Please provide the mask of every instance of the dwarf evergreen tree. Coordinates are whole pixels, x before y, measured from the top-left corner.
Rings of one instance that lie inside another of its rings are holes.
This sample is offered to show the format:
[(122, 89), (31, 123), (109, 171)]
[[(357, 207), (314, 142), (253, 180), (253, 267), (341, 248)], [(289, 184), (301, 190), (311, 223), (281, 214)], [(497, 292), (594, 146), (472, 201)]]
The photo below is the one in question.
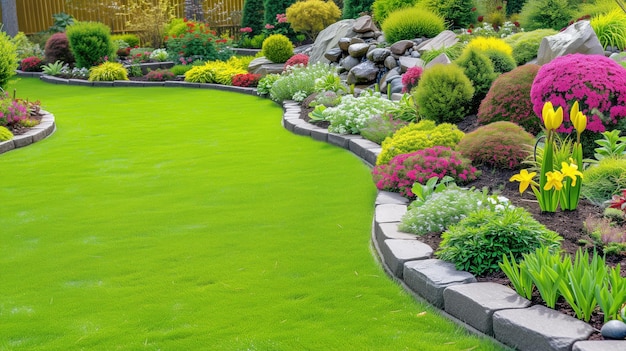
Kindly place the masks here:
[(245, 0), (243, 10), (241, 27), (248, 27), (252, 28), (252, 35), (257, 35), (262, 31), (264, 22), (264, 0)]
[(358, 18), (361, 13), (371, 13), (371, 7), (374, 1), (375, 0), (344, 0), (343, 13), (343, 19), (349, 19)]

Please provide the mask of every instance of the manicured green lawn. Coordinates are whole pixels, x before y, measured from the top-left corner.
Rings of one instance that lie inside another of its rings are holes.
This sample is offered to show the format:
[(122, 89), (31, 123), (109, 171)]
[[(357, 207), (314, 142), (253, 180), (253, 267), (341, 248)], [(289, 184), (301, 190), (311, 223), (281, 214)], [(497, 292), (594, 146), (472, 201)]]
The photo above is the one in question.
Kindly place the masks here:
[(21, 79), (15, 86), (19, 97), (42, 100), (44, 107), (56, 115), (58, 130), (49, 138), (28, 147), (0, 155), (0, 204), (0, 350), (499, 350), (491, 342), (471, 336), (409, 296), (386, 276), (368, 249), (375, 191), (367, 166), (347, 151), (289, 133), (280, 126), (281, 109), (270, 101), (251, 96), (207, 90), (176, 88), (86, 88), (45, 84), (35, 79)]

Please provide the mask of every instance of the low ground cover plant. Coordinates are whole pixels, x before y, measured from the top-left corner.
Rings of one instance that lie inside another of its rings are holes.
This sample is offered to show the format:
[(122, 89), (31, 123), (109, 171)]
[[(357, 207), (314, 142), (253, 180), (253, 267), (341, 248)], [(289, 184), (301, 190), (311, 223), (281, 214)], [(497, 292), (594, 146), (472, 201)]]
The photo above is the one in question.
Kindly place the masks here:
[(325, 109), (322, 114), (324, 120), (330, 122), (328, 130), (335, 133), (344, 134), (359, 134), (361, 129), (365, 127), (369, 119), (376, 115), (383, 114), (395, 107), (395, 103), (385, 98), (378, 92), (366, 92), (357, 97), (350, 94), (342, 95), (341, 102), (335, 107), (330, 107)]
[(260, 81), (259, 88), (259, 93), (265, 92), (265, 86), (269, 87), (269, 94), (271, 99), (278, 102), (291, 99), (297, 101), (301, 101), (315, 91), (315, 84), (318, 79), (324, 80), (329, 79), (333, 82), (337, 82), (338, 76), (333, 66), (319, 62), (315, 64), (306, 66), (294, 66), (289, 70), (278, 76), (268, 76)]

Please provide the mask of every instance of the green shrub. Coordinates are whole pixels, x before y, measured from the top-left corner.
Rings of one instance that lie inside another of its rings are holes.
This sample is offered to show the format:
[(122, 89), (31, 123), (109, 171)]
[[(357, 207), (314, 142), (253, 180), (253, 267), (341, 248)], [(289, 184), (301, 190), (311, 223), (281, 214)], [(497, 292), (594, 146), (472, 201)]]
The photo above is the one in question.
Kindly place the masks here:
[(294, 31), (304, 33), (310, 38), (315, 39), (320, 31), (339, 20), (341, 17), (341, 11), (332, 0), (322, 1), (324, 0), (300, 0), (288, 7), (286, 13), (287, 20)]
[(591, 19), (590, 23), (603, 47), (605, 48), (609, 46), (623, 50), (626, 48), (626, 13), (621, 9), (617, 9), (605, 14), (601, 14)]
[(535, 135), (541, 132), (542, 128), (541, 120), (537, 117), (533, 110), (533, 106), (530, 96), (530, 91), (535, 77), (539, 70), (540, 66), (531, 64), (527, 64), (518, 67), (510, 72), (503, 74), (495, 80), (486, 96), (481, 103), (478, 112), (478, 122), (483, 125), (498, 121), (509, 121), (517, 124), (521, 126), (527, 131)]
[(512, 14), (516, 14), (520, 12), (526, 2), (526, 0), (508, 0), (506, 6), (506, 14), (507, 16), (511, 16)]
[(193, 67), (185, 73), (185, 81), (195, 83), (213, 83), (215, 80), (215, 72), (209, 67), (205, 65), (200, 66), (195, 66)]
[(111, 40), (115, 42), (116, 40), (120, 40), (124, 42), (131, 48), (138, 47), (140, 43), (140, 40), (138, 36), (134, 34), (128, 33), (126, 34), (116, 34), (111, 36)]
[(437, 125), (431, 120), (423, 120), (417, 123), (410, 124), (398, 130), (392, 137), (385, 139), (382, 143), (382, 149), (376, 160), (376, 165), (386, 164), (396, 155), (408, 153), (435, 146), (445, 146), (455, 148), (458, 143), (463, 137), (464, 133), (458, 129), (456, 125), (445, 123)]
[(365, 125), (365, 127), (360, 130), (360, 134), (365, 138), (378, 144), (381, 144), (386, 138), (390, 137), (399, 129), (407, 125), (406, 122), (394, 118), (388, 114), (384, 114), (382, 115), (375, 115), (368, 119)]
[(91, 81), (105, 81), (124, 80), (128, 80), (128, 73), (125, 67), (120, 63), (116, 63), (107, 61), (97, 66), (91, 67), (88, 80)]
[(104, 61), (106, 57), (112, 56), (114, 52), (114, 47), (111, 38), (109, 27), (99, 22), (79, 22), (67, 28), (67, 34), (72, 52), (76, 61), (76, 66), (88, 68), (100, 62)]
[[(275, 101), (280, 102), (287, 100), (293, 99), (296, 94), (308, 96), (315, 91), (315, 82), (319, 79), (325, 80), (329, 76), (335, 77), (337, 74), (332, 66), (319, 62), (315, 64), (306, 66), (295, 66), (291, 68), (289, 72), (285, 72), (272, 84), (270, 92), (270, 98)], [(262, 89), (262, 83), (264, 79), (259, 82), (257, 89)]]
[(551, 29), (537, 29), (537, 30), (526, 32), (520, 32), (504, 39), (513, 49), (512, 55), (518, 65), (521, 65), (526, 63), (537, 57), (538, 52), (541, 42), (544, 37), (553, 35), (559, 33), (555, 30)]
[(374, 0), (344, 0), (343, 5), (343, 9), (342, 11), (344, 19), (351, 19), (359, 17), (363, 13), (371, 13), (371, 8)]
[(66, 33), (60, 32), (52, 35), (46, 42), (44, 51), (45, 53), (45, 61), (48, 63), (53, 63), (57, 61), (60, 61), (71, 65), (75, 62), (74, 57), (70, 48), (69, 42)]
[(465, 47), (465, 43), (460, 42), (452, 46), (436, 48), (431, 50), (426, 51), (422, 54), (420, 58), (426, 63), (428, 63), (434, 59), (441, 54), (445, 53), (448, 58), (453, 61), (460, 57)]
[(464, 136), (458, 144), (457, 149), (462, 155), (472, 160), (474, 165), (485, 164), (496, 168), (515, 169), (531, 154), (535, 140), (534, 136), (515, 123), (509, 122), (502, 121), (496, 122), (480, 127)]
[(15, 71), (18, 67), (18, 62), (17, 57), (16, 48), (10, 38), (5, 32), (1, 32), (0, 35), (0, 88), (5, 89), (7, 85), (9, 80), (15, 75)]
[(421, 0), (375, 0), (371, 6), (373, 18), (379, 23), (383, 23), (386, 19), (390, 13), (407, 8), (412, 7)]
[(486, 55), (482, 54), (480, 50), (476, 48), (466, 48), (461, 56), (455, 62), (459, 67), (463, 68), (464, 74), (468, 77), (474, 88), (474, 93), (471, 104), (471, 113), (476, 113), (481, 102), (488, 92), (497, 75), (494, 71), (492, 63)]
[(470, 24), (476, 23), (477, 17), (477, 12), (472, 10), (475, 6), (475, 0), (421, 0), (419, 4), (420, 5), (424, 6), (443, 17), (448, 24), (453, 28), (468, 28)]
[(488, 57), (492, 64), (495, 72), (498, 74), (509, 72), (516, 68), (517, 66), (516, 62), (512, 55), (513, 54), (507, 54), (501, 51), (493, 49), (489, 49), (482, 52)]
[(537, 221), (523, 208), (506, 207), (496, 212), (490, 209), (483, 209), (472, 213), (442, 234), (443, 239), (436, 254), (440, 259), (454, 263), (457, 269), (467, 271), (477, 275), (497, 271), (504, 255), (508, 256), (512, 255), (517, 260), (521, 259), (523, 253), (529, 253), (542, 246), (557, 249), (562, 239), (558, 234), (545, 228), (546, 227)]
[(0, 126), (0, 142), (2, 142), (10, 140), (14, 137), (13, 136), (12, 132), (5, 127), (4, 126)]
[(574, 18), (575, 12), (575, 6), (571, 6), (568, 2), (568, 0), (528, 0), (523, 7), (519, 16), (519, 21), (522, 27), (529, 31), (532, 30), (544, 28), (551, 28), (555, 30), (559, 30), (567, 26), (569, 21)]
[(232, 85), (232, 77), (238, 74), (244, 74), (248, 72), (240, 68), (235, 65), (231, 65), (230, 62), (218, 61), (209, 61), (201, 66), (196, 66), (192, 68), (185, 73), (185, 81), (196, 83), (213, 83), (225, 85)]
[(242, 18), (241, 27), (243, 28), (248, 27), (252, 29), (252, 35), (260, 34), (263, 28), (264, 11), (264, 7), (263, 0), (245, 0), (242, 14)]
[(11, 40), (16, 47), (16, 52), (18, 60), (34, 56), (40, 58), (44, 58), (44, 52), (41, 48), (39, 44), (36, 44), (30, 41), (28, 37), (22, 32), (18, 32)]
[(271, 61), (275, 63), (283, 63), (287, 61), (293, 54), (293, 45), (289, 39), (289, 38), (281, 34), (275, 34), (271, 35), (264, 40), (262, 46), (262, 52), (265, 57)]
[(402, 40), (410, 40), (415, 38), (424, 37), (431, 38), (436, 36), (445, 29), (444, 19), (433, 12), (423, 8), (413, 7), (391, 12), (381, 26), (387, 41), (392, 43)]
[(264, 23), (269, 23), (267, 24), (275, 23), (277, 19), (277, 15), (284, 14), (287, 8), (291, 5), (297, 1), (295, 0), (264, 0)]
[(419, 84), (414, 93), (415, 100), (419, 108), (419, 113), (423, 118), (433, 120), (439, 123), (443, 122), (456, 123), (462, 120), (468, 115), (471, 110), (471, 103), (474, 92), (471, 82), (463, 72), (462, 68), (454, 64), (447, 65), (441, 64), (437, 64), (424, 71)]
[(186, 63), (198, 60), (206, 61), (221, 60), (226, 60), (231, 57), (233, 53), (229, 46), (230, 40), (228, 39), (220, 38), (214, 30), (210, 30), (207, 24), (194, 21), (185, 21), (186, 31), (182, 34), (177, 36), (173, 35), (165, 38), (165, 44), (170, 56), (170, 61)]
[(626, 159), (622, 158), (607, 158), (602, 160), (598, 163), (589, 167), (583, 171), (583, 181), (581, 191), (582, 196), (591, 202), (597, 205), (601, 205), (610, 200), (613, 195), (619, 194), (622, 189), (626, 189)]

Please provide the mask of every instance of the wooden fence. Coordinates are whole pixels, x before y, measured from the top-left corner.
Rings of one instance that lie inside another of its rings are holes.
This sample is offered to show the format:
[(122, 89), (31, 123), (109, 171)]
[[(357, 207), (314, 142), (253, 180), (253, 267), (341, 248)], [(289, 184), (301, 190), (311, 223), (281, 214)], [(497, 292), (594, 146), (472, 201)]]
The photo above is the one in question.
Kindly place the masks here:
[[(122, 14), (123, 7), (129, 3), (138, 0), (102, 0), (98, 1), (90, 0), (16, 0), (17, 7), (19, 31), (30, 34), (48, 29), (53, 23), (52, 15), (63, 12), (71, 15), (76, 19), (82, 21), (97, 21), (106, 24), (116, 33), (126, 32), (126, 21), (131, 20)], [(227, 29), (233, 31), (240, 26), (241, 16), (244, 0), (204, 0), (203, 5), (205, 20), (213, 29)], [(174, 4), (177, 17), (184, 18), (184, 0), (169, 0)]]

